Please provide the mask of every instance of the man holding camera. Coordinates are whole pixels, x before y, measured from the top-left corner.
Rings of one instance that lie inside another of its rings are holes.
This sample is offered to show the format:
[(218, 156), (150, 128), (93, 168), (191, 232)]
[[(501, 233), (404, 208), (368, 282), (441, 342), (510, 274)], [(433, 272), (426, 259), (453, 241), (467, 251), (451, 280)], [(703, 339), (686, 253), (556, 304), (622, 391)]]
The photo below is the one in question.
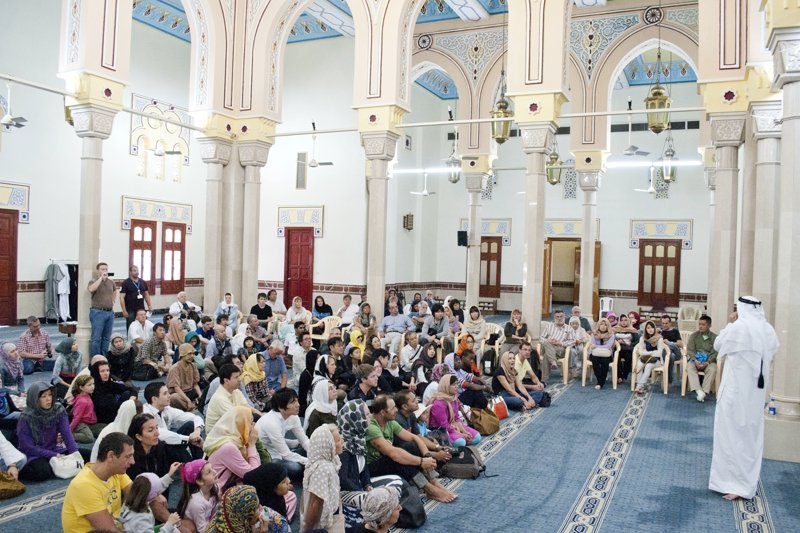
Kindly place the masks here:
[(116, 297), (116, 287), (114, 283), (109, 277), (108, 267), (107, 263), (101, 262), (96, 265), (96, 272), (92, 280), (88, 285), (88, 289), (91, 294), (91, 304), (89, 317), (91, 325), (91, 332), (90, 357), (99, 354), (105, 355), (107, 353), (111, 334), (113, 329), (114, 317), (113, 307)]

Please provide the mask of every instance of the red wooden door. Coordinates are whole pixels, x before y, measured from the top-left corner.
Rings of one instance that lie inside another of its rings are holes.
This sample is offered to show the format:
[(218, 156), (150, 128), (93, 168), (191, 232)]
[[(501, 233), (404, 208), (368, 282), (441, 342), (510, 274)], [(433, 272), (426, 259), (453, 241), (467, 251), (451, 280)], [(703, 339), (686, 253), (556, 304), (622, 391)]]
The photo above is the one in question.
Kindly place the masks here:
[(479, 297), (494, 298), (500, 298), (500, 279), (502, 248), (502, 237), (482, 237), (481, 240)]
[(16, 325), (17, 319), (17, 238), (18, 211), (8, 210), (0, 210), (0, 325)]
[(286, 228), (285, 237), (285, 263), (284, 286), (284, 302), (288, 309), (292, 300), (295, 296), (301, 296), (305, 308), (310, 309), (313, 304), (312, 296), (313, 284), (314, 243), (313, 228)]

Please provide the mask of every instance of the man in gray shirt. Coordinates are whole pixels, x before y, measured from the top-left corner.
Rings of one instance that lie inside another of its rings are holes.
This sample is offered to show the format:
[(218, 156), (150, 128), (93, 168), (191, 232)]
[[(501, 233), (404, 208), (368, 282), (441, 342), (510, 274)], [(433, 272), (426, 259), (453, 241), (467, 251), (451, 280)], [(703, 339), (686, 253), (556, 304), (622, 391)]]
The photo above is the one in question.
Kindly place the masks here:
[(399, 345), (404, 333), (408, 331), (415, 331), (416, 329), (412, 321), (405, 315), (400, 315), (397, 300), (390, 300), (388, 308), (390, 314), (383, 318), (378, 328), (378, 335), (381, 339), (381, 345), (384, 349), (388, 349), (393, 356), (399, 354)]

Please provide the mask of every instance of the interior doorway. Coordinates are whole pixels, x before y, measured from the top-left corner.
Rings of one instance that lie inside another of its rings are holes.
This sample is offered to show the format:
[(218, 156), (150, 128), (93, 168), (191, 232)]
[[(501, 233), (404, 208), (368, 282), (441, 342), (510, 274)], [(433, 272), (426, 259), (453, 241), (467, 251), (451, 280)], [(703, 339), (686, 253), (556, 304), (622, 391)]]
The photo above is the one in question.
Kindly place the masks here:
[(0, 325), (16, 325), (17, 315), (17, 236), (19, 212), (14, 210), (0, 210)]
[(502, 253), (502, 237), (481, 237), (480, 267), (480, 276), (479, 297), (486, 298), (500, 298), (500, 277)]
[(285, 228), (285, 257), (284, 292), (284, 302), (287, 308), (291, 306), (294, 296), (300, 296), (306, 308), (310, 309), (313, 304), (312, 294), (313, 288), (314, 242), (313, 228), (299, 227), (301, 228)]
[[(551, 314), (551, 310), (554, 306), (563, 307), (570, 307), (579, 304), (581, 259), (581, 240), (576, 238), (548, 238), (545, 242), (544, 248), (542, 318), (548, 318)], [(595, 241), (595, 253), (594, 260), (592, 309), (584, 309), (583, 313), (595, 316), (599, 308), (600, 241)]]
[(641, 241), (639, 259), (639, 273), (638, 304), (644, 306), (652, 306), (654, 310), (662, 310), (668, 307), (679, 307), (680, 290), (681, 240), (663, 240), (647, 239)]

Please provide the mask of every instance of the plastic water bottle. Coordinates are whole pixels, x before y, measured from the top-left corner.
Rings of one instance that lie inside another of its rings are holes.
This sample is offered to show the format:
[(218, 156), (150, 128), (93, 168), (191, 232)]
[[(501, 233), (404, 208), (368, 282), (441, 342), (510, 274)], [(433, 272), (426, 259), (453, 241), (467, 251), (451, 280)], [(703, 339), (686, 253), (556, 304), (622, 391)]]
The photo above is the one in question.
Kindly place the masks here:
[(768, 406), (768, 411), (769, 415), (774, 416), (776, 416), (777, 412), (776, 406), (774, 398), (771, 397)]

